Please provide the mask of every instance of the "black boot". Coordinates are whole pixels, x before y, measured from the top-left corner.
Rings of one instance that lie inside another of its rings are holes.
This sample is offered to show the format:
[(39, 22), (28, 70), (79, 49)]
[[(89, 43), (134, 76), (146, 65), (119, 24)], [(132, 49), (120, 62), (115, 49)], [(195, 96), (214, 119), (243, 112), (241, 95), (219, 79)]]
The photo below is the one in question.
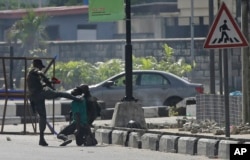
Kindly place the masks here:
[(68, 140), (67, 136), (66, 136), (63, 134), (59, 134), (58, 133), (57, 138), (63, 140), (64, 141)]
[(39, 144), (39, 145), (44, 146), (48, 146), (48, 143), (44, 140), (46, 139), (40, 139)]
[(45, 140), (44, 138), (44, 134), (42, 133), (40, 133), (40, 136), (39, 145), (44, 146), (48, 146), (48, 144)]
[(57, 138), (62, 140), (65, 141), (61, 144), (59, 145), (61, 146), (65, 146), (72, 142), (72, 140), (69, 140), (67, 136), (63, 134), (59, 134), (58, 133)]

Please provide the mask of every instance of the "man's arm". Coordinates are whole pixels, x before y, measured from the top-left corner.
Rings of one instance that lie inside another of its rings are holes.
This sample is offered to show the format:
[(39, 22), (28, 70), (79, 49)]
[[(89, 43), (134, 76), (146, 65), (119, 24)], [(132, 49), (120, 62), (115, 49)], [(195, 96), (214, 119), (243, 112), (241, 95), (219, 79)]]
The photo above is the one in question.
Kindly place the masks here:
[(52, 85), (51, 81), (45, 76), (43, 72), (39, 71), (39, 75), (41, 76), (42, 80), (46, 85), (47, 86), (52, 89), (55, 90), (55, 89)]

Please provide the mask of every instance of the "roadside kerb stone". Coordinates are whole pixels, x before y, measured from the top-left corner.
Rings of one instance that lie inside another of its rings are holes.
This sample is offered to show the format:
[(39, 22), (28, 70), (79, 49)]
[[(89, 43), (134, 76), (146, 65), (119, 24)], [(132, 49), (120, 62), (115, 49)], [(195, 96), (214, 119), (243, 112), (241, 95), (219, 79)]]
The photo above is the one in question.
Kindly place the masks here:
[(218, 158), (227, 159), (229, 159), (230, 155), (230, 144), (236, 144), (240, 143), (238, 141), (228, 140), (222, 140), (219, 142), (218, 157)]
[(178, 153), (180, 153), (194, 155), (197, 153), (197, 144), (198, 138), (192, 137), (180, 137), (178, 140)]
[(176, 153), (178, 152), (178, 141), (179, 137), (177, 136), (168, 135), (165, 135), (161, 136), (159, 143), (159, 151), (163, 152), (167, 152)]
[(112, 144), (112, 140), (111, 138), (112, 134), (112, 130), (110, 129), (97, 129), (95, 132), (95, 137), (99, 144), (100, 142), (100, 144), (103, 143), (108, 144)]
[(141, 139), (142, 133), (138, 132), (131, 132), (129, 135), (128, 143), (128, 147), (139, 148), (140, 150), (141, 146), (141, 142), (142, 144)]
[(125, 145), (125, 143), (127, 139), (128, 131), (118, 130), (113, 130), (112, 133), (112, 137), (111, 135), (112, 140), (112, 144), (123, 145)]
[(198, 140), (197, 147), (197, 153), (198, 155), (202, 155), (213, 158), (217, 156), (218, 156), (218, 148), (219, 140), (212, 139), (208, 139), (202, 138)]
[(142, 135), (141, 140), (142, 145), (142, 149), (148, 149), (158, 151), (159, 149), (159, 143), (160, 135), (158, 134), (148, 133), (144, 133), (146, 134)]

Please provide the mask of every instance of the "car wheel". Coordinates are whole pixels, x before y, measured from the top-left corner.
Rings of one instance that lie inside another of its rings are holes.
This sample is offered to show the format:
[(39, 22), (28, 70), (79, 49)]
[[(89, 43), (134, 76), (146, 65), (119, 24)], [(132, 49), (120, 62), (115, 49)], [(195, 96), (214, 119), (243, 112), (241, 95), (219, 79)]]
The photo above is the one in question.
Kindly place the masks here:
[(181, 98), (179, 97), (174, 97), (167, 99), (164, 103), (165, 107), (166, 106), (174, 107), (176, 112), (178, 112), (178, 116), (185, 116), (186, 114), (186, 108), (182, 107), (178, 108), (176, 108), (176, 104), (184, 99)]
[(176, 104), (184, 99), (180, 98), (181, 97), (173, 97), (171, 98), (170, 98), (166, 100), (165, 100), (164, 104), (165, 106), (176, 107)]

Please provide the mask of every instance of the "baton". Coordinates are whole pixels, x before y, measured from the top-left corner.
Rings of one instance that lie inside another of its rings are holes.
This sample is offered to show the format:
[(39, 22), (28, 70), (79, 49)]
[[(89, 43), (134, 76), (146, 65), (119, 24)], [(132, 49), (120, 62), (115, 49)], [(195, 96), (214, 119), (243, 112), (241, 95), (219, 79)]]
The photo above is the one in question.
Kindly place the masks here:
[(53, 133), (54, 135), (58, 135), (58, 134), (47, 120), (46, 123), (48, 127), (52, 134)]
[[(44, 74), (48, 73), (47, 72), (55, 61), (57, 57), (57, 54), (50, 62), (46, 68), (45, 67)], [(57, 135), (58, 134), (47, 120), (46, 123), (48, 127), (52, 134), (53, 133), (55, 135)]]

